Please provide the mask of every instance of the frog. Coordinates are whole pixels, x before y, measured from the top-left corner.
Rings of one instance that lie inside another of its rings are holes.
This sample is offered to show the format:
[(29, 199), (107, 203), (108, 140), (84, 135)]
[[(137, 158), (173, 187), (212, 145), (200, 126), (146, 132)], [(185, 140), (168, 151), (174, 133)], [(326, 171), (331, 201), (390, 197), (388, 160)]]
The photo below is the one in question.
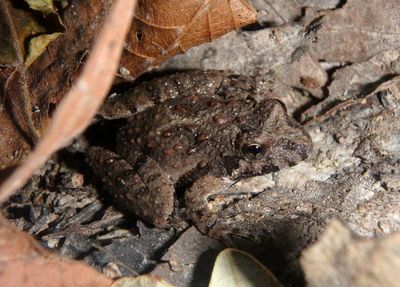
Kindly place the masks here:
[(263, 81), (256, 77), (239, 75), (229, 71), (207, 70), (209, 71), (188, 71), (175, 73), (144, 82), (125, 92), (108, 98), (98, 115), (106, 119), (126, 119), (124, 123), (117, 132), (115, 151), (99, 146), (93, 146), (88, 149), (85, 160), (101, 182), (101, 186), (109, 191), (119, 206), (158, 228), (179, 227), (185, 222), (192, 222), (205, 232), (217, 221), (216, 216), (222, 209), (252, 197), (252, 193), (233, 192), (231, 187), (241, 180), (274, 172), (293, 166), (306, 159), (312, 151), (312, 141), (306, 130), (289, 115), (282, 101), (270, 96)]

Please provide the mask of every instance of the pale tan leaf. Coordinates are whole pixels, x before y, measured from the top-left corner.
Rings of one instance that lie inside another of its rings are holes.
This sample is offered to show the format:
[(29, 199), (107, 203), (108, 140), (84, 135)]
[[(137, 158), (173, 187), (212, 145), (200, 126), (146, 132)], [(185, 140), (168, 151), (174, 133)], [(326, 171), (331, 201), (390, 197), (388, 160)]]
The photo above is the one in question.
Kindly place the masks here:
[(215, 263), (209, 287), (256, 287), (260, 286), (271, 287), (283, 287), (282, 285), (269, 270), (253, 257), (245, 252), (233, 249), (226, 249), (219, 254)]
[(173, 287), (173, 285), (171, 285), (165, 281), (157, 277), (147, 275), (144, 275), (133, 278), (122, 278), (114, 282), (110, 287)]

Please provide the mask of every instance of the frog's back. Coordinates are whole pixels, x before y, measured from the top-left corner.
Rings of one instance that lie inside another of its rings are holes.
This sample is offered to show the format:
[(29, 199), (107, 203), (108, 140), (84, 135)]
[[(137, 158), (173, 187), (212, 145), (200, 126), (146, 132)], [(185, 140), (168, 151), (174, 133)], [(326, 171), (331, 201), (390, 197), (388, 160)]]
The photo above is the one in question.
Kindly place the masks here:
[(139, 157), (150, 157), (154, 160), (176, 181), (183, 176), (192, 176), (210, 173), (220, 176), (226, 173), (222, 156), (235, 153), (235, 140), (240, 130), (238, 126), (238, 119), (247, 115), (253, 111), (257, 104), (254, 100), (227, 100), (217, 95), (203, 96), (205, 95), (171, 99), (151, 108), (128, 119), (127, 124), (119, 131), (118, 152), (133, 165), (140, 161)]

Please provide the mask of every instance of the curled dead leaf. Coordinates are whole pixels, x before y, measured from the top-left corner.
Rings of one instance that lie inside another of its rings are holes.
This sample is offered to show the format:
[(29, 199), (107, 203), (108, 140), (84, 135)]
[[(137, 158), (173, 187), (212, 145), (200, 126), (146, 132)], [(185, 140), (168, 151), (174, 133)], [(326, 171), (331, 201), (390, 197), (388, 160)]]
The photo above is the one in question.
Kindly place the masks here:
[(185, 52), (189, 48), (200, 44), (204, 42), (213, 40), (232, 30), (236, 29), (256, 21), (256, 12), (247, 0), (192, 0), (188, 1), (172, 0), (168, 1), (162, 0), (149, 0), (140, 2), (125, 45), (119, 70), (119, 76), (126, 80), (131, 80), (135, 78), (147, 68), (158, 64), (168, 58), (176, 54)]
[[(40, 1), (30, 0), (31, 10), (26, 3), (7, 0), (0, 2), (0, 82), (2, 91), (0, 97), (0, 125), (5, 128), (1, 131), (3, 137), (0, 141), (1, 145), (0, 154), (0, 170), (14, 164), (29, 151), (30, 145), (38, 141), (42, 131), (47, 125), (48, 115), (46, 109), (41, 107), (39, 103), (43, 100), (36, 96), (32, 90), (30, 70), (36, 59), (43, 54), (49, 45), (60, 36), (65, 29), (58, 15), (53, 7), (52, 1)], [(54, 26), (49, 30), (45, 20), (40, 17), (40, 13), (50, 19)]]
[(111, 85), (120, 57), (125, 36), (128, 30), (130, 21), (136, 5), (136, 1), (124, 0), (118, 0), (115, 4), (97, 40), (97, 44), (94, 49), (85, 66), (81, 76), (76, 84), (60, 105), (46, 134), (36, 147), (33, 153), (30, 154), (24, 164), (19, 167), (3, 184), (0, 189), (0, 201), (4, 200), (24, 184), (29, 177), (46, 161), (53, 152), (67, 144), (69, 140), (81, 132), (89, 124), (91, 119), (99, 108), (107, 92)]

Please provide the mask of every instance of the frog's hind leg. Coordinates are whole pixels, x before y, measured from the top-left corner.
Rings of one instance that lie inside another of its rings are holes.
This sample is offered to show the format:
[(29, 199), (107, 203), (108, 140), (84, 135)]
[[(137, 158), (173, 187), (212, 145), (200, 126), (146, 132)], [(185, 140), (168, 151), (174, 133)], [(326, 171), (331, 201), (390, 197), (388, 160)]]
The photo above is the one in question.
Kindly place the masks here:
[(116, 202), (129, 211), (133, 210), (136, 215), (153, 224), (158, 227), (169, 227), (175, 210), (174, 186), (171, 180), (161, 171), (159, 166), (155, 162), (150, 159), (144, 163), (136, 170), (125, 160), (115, 153), (104, 148), (100, 147), (90, 147), (87, 152), (86, 160), (88, 164), (102, 182), (103, 186), (111, 193)]

